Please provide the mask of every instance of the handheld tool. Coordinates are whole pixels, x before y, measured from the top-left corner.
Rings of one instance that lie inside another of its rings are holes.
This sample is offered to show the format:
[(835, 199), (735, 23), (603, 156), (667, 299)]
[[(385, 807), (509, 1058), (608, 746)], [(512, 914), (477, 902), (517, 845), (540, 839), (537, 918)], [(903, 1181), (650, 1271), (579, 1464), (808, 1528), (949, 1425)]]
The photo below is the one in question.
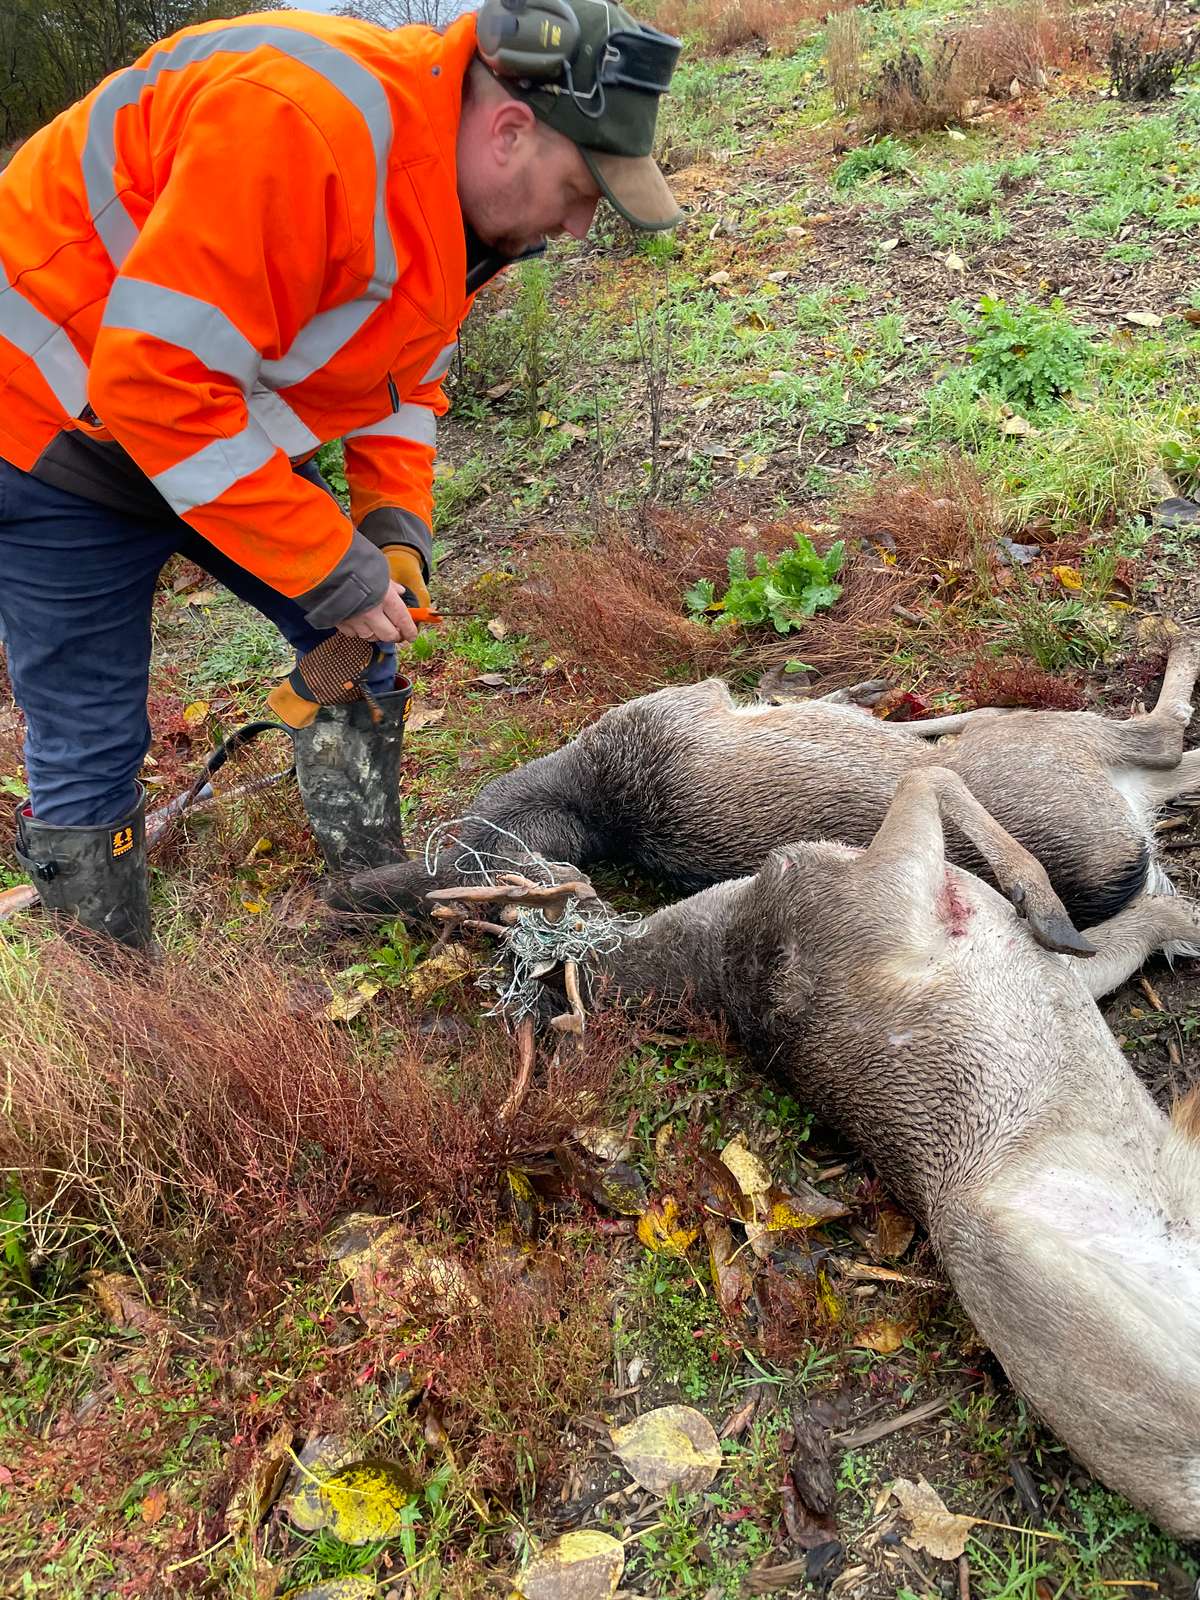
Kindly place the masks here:
[[(382, 655), (378, 645), (370, 641), (335, 634), (302, 656), (289, 676), (268, 695), (267, 703), (280, 720), (295, 730), (308, 726), (314, 719), (321, 705), (343, 705), (366, 699), (374, 716), (378, 709), (367, 683), (371, 671)], [(444, 612), (421, 604), (412, 591), (405, 589), (403, 593), (406, 606), (415, 622), (424, 625), (438, 625), (447, 617), (469, 615), (464, 612)]]

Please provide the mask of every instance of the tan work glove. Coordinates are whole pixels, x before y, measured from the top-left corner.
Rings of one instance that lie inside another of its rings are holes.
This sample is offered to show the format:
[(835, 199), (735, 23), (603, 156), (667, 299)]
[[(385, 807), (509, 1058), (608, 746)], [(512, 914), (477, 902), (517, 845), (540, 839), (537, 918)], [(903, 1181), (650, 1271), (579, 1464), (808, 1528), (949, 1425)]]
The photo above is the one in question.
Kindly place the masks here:
[(425, 580), (421, 558), (418, 552), (410, 546), (397, 544), (383, 547), (393, 581), (410, 591), (420, 607), (428, 608), (430, 604), (430, 594)]

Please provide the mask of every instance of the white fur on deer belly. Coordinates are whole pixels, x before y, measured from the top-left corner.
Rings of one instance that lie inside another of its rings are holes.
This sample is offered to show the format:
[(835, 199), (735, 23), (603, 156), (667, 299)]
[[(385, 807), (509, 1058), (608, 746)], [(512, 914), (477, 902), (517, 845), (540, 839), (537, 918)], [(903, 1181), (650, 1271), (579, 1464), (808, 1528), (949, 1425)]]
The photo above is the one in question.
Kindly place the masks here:
[(1044, 1166), (1008, 1194), (1007, 1204), (1046, 1238), (1055, 1237), (1077, 1257), (1089, 1262), (1100, 1279), (1136, 1297), (1147, 1312), (1152, 1308), (1161, 1326), (1174, 1329), (1181, 1341), (1180, 1353), (1200, 1365), (1200, 1235), (1189, 1223), (1168, 1222), (1162, 1209), (1139, 1198), (1148, 1185), (1145, 1167), (1131, 1162), (1129, 1172), (1087, 1170), (1089, 1164), (1111, 1166), (1113, 1151), (1098, 1134), (1094, 1149), (1078, 1140), (1069, 1165)]

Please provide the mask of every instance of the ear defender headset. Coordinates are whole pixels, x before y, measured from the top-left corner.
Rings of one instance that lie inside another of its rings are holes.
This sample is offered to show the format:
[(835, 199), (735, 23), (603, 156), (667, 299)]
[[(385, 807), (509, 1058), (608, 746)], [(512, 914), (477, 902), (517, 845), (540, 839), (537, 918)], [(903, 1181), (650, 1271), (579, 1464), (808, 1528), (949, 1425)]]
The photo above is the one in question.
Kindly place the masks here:
[(580, 48), (581, 32), (578, 17), (566, 0), (486, 0), (477, 17), (477, 53), (495, 77), (526, 87), (569, 96), (581, 113), (596, 120), (604, 115), (606, 86), (660, 95), (666, 92), (681, 48), (679, 40), (646, 26), (607, 32), (593, 86), (586, 94), (576, 90), (573, 69)]

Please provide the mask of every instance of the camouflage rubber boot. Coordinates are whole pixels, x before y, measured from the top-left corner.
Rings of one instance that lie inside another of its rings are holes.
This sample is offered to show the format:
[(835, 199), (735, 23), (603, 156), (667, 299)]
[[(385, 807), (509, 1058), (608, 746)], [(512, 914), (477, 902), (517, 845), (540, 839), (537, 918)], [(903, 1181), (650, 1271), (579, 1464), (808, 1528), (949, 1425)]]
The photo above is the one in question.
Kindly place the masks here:
[(34, 818), (26, 806), (17, 812), (16, 854), (23, 868), (30, 876), (44, 909), (69, 915), (82, 925), (133, 949), (146, 949), (151, 941), (145, 825), (145, 792), (139, 784), (139, 802), (131, 815), (106, 827), (48, 825)]
[(323, 706), (309, 725), (294, 732), (297, 777), (305, 810), (328, 867), (337, 873), (384, 866), (404, 858), (404, 842), (399, 785), (405, 714), (411, 690), (407, 684), (391, 693), (348, 705)]

